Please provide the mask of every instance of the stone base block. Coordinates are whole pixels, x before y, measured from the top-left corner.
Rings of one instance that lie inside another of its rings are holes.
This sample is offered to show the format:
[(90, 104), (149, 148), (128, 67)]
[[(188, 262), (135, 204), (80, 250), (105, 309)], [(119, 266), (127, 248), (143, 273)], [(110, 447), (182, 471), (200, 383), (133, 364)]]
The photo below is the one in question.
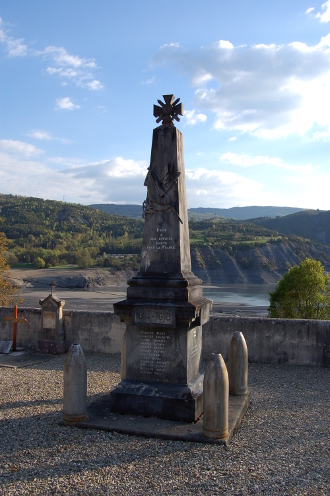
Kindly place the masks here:
[[(239, 427), (250, 402), (250, 392), (243, 396), (237, 396), (229, 395), (228, 437), (225, 439), (217, 439), (209, 438), (203, 435), (203, 420), (201, 419), (194, 423), (167, 420), (112, 413), (110, 406), (110, 400), (109, 395), (102, 396), (93, 402), (88, 409), (88, 420), (74, 424), (75, 427), (86, 429), (94, 429), (101, 430), (129, 435), (169, 440), (204, 443), (223, 445), (228, 445)], [(69, 425), (61, 420), (60, 425)]]
[(110, 407), (112, 412), (137, 415), (144, 417), (156, 417), (162, 419), (191, 422), (196, 421), (203, 411), (203, 376), (201, 373), (193, 382), (187, 385), (181, 385), (161, 383), (151, 383), (123, 380), (110, 394)]

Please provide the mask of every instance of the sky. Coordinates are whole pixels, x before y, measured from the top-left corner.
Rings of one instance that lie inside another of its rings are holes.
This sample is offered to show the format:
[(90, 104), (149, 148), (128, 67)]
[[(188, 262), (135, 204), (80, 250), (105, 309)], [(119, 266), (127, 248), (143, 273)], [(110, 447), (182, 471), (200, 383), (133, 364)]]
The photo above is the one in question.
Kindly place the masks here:
[(48, 0), (2, 0), (0, 13), (0, 193), (29, 196), (84, 204), (107, 203), (142, 203), (146, 196), (144, 180), (150, 159), (152, 132), (158, 125), (153, 116), (153, 106), (165, 94), (173, 94), (184, 104), (184, 115), (176, 125), (183, 135), (188, 207), (211, 207), (228, 208), (236, 206), (268, 205), (330, 210), (330, 1), (306, 0), (167, 0), (164, 4), (151, 0)]

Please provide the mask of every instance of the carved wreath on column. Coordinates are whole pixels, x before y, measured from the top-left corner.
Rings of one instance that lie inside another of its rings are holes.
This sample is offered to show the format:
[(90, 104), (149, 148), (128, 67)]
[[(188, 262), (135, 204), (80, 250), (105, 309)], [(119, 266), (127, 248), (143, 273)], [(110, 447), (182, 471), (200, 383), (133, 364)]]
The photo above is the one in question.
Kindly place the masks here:
[(149, 166), (147, 175), (144, 184), (147, 188), (147, 198), (143, 203), (143, 217), (144, 219), (146, 214), (157, 213), (157, 212), (174, 210), (174, 211), (182, 224), (182, 221), (177, 211), (173, 202), (168, 193), (173, 185), (177, 183), (177, 180), (181, 173), (175, 170), (169, 162), (167, 170), (163, 178), (159, 178), (155, 172)]

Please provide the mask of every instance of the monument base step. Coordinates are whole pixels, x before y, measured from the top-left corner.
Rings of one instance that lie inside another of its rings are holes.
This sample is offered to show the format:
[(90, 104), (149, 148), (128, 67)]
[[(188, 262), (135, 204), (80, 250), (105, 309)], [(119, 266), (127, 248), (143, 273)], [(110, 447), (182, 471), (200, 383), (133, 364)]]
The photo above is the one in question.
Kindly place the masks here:
[[(110, 401), (109, 395), (105, 395), (94, 401), (88, 408), (88, 419), (82, 422), (78, 422), (73, 426), (84, 429), (94, 429), (141, 437), (190, 442), (228, 445), (241, 423), (250, 403), (250, 392), (243, 396), (237, 396), (229, 395), (228, 436), (224, 439), (215, 439), (209, 438), (203, 435), (203, 422), (201, 417), (196, 423), (189, 423), (181, 421), (174, 421), (155, 418), (147, 418), (139, 416), (115, 414), (111, 412)], [(62, 420), (59, 425), (66, 425)]]
[(195, 422), (201, 414), (203, 409), (203, 374), (200, 374), (195, 381), (187, 385), (181, 385), (151, 382), (150, 383), (137, 381), (125, 380), (121, 381), (115, 389), (110, 394), (110, 401), (111, 411), (123, 414), (130, 414), (139, 415), (145, 417), (154, 417), (171, 420), (177, 420), (189, 422)]

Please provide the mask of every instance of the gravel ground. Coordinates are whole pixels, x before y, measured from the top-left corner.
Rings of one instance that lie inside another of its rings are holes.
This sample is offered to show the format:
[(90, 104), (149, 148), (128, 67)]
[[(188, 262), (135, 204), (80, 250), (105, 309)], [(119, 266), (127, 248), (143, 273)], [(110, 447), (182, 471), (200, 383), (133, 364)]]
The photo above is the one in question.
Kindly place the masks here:
[[(329, 495), (330, 465), (329, 419), (330, 387), (330, 369), (249, 364), (249, 384), (252, 394), (252, 402), (239, 430), (228, 447), (147, 439), (92, 430), (82, 430), (58, 425), (61, 418), (63, 386), (63, 369), (65, 356), (59, 356), (45, 363), (20, 369), (0, 368), (0, 495), (58, 494), (71, 495), (202, 495), (206, 494), (241, 495), (259, 494), (274, 495)], [(113, 388), (119, 380), (120, 356), (87, 355), (89, 401)]]

